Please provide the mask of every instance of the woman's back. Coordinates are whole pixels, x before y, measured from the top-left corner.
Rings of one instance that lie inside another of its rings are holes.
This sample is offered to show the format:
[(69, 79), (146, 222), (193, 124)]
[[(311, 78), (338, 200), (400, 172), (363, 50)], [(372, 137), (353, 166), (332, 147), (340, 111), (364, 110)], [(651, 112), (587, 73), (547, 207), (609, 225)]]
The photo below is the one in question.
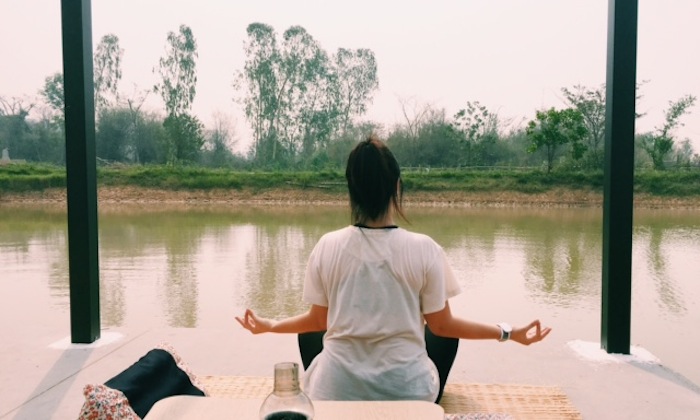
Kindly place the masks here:
[(325, 336), (323, 352), (307, 370), (307, 391), (315, 399), (423, 399), (433, 401), (438, 391), (437, 371), (425, 352), (423, 312), (431, 312), (442, 307), (446, 299), (460, 291), (446, 264), (442, 249), (429, 237), (393, 227), (372, 229), (351, 226), (325, 235), (312, 252), (307, 270), (304, 298), (307, 302), (328, 307), (328, 329)]

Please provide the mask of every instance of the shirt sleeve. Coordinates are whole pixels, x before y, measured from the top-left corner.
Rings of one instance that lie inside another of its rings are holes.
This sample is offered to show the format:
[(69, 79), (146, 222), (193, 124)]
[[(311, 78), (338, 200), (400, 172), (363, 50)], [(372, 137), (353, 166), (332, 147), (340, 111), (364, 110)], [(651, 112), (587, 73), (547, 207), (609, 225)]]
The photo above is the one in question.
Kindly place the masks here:
[(423, 314), (428, 314), (440, 311), (444, 308), (447, 300), (461, 293), (461, 289), (450, 266), (444, 251), (439, 245), (435, 244), (436, 249), (433, 255), (432, 260), (426, 272), (426, 276), (424, 286), (421, 292), (421, 310)]
[(305, 274), (303, 296), (303, 301), (306, 303), (326, 307), (328, 307), (328, 299), (321, 274), (321, 268), (320, 263), (322, 251), (321, 253), (323, 240), (316, 244), (316, 245), (311, 253), (307, 263)]

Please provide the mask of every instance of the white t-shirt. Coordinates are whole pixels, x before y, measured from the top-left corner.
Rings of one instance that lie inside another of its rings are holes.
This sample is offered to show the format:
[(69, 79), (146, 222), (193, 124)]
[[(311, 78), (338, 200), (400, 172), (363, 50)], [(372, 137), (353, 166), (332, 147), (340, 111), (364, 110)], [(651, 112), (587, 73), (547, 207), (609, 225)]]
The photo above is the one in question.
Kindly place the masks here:
[(439, 391), (439, 379), (436, 367), (428, 357), (425, 347), (423, 314), (433, 313), (443, 309), (447, 300), (461, 292), (442, 248), (428, 236), (407, 231), (401, 228), (372, 229), (349, 226), (323, 236), (310, 255), (305, 276), (304, 302), (328, 308), (327, 330), (324, 340), (324, 349), (313, 361), (304, 375), (304, 391), (314, 400), (421, 400), (434, 401)]

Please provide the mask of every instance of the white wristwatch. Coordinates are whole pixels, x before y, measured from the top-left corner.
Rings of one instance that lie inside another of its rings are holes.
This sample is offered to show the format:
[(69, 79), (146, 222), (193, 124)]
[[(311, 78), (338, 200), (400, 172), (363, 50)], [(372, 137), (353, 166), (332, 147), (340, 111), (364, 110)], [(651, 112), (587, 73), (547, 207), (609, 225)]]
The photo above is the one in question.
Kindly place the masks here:
[(496, 325), (501, 329), (501, 336), (499, 339), (500, 342), (508, 341), (510, 338), (512, 330), (512, 328), (509, 324), (505, 323), (500, 323)]

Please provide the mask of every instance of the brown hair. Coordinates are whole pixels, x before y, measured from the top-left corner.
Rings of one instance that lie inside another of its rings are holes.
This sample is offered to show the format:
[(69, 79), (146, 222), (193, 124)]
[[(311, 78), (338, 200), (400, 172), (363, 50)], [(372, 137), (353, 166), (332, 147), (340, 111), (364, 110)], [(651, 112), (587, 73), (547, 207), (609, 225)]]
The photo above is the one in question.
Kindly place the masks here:
[(370, 220), (375, 220), (386, 214), (389, 210), (391, 204), (397, 213), (403, 220), (408, 221), (402, 211), (401, 200), (402, 185), (400, 179), (400, 167), (393, 154), (385, 144), (371, 134), (367, 139), (357, 144), (348, 157), (346, 173), (351, 210), (351, 218), (353, 223), (365, 223)]

